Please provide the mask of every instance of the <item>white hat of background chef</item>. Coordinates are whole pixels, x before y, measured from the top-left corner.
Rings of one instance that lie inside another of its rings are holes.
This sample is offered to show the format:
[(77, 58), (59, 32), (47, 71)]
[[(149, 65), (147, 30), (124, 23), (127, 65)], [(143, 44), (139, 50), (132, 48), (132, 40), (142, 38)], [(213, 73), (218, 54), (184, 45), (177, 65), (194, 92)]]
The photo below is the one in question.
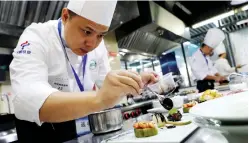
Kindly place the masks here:
[(204, 39), (204, 44), (205, 44), (210, 47), (212, 48), (216, 48), (225, 38), (225, 35), (222, 30), (221, 30), (217, 28), (212, 28), (210, 29), (209, 29)]
[(96, 23), (107, 26), (108, 27), (110, 26), (117, 1), (112, 0), (110, 1), (101, 1), (83, 0), (70, 0), (67, 7), (68, 9), (81, 16)]
[(222, 43), (219, 45), (218, 46), (215, 50), (215, 53), (218, 55), (225, 53), (226, 53), (225, 47), (223, 43)]

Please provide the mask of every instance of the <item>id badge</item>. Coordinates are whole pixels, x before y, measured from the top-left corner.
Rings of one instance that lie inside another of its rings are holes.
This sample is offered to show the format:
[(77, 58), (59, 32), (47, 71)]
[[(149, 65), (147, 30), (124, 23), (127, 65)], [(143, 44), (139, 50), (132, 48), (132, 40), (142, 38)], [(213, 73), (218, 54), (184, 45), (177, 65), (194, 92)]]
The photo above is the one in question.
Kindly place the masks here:
[(91, 133), (90, 131), (89, 120), (88, 122), (88, 117), (82, 117), (84, 118), (80, 118), (75, 120), (76, 126), (76, 132), (78, 136), (79, 136), (85, 135)]

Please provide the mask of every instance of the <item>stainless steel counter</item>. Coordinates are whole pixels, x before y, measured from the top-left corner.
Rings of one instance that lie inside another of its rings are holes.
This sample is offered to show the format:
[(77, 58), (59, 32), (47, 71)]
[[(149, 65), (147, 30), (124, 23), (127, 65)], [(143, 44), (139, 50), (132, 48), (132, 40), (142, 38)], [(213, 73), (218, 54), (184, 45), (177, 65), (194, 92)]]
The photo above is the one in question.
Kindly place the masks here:
[[(237, 135), (233, 135), (226, 133), (221, 133), (220, 131), (204, 128), (197, 128), (195, 131), (190, 134), (189, 135), (189, 136), (185, 138), (182, 142), (191, 143), (237, 143), (237, 141), (240, 143), (246, 143), (248, 142), (247, 135), (245, 136)], [(124, 127), (120, 130), (116, 131), (106, 134), (95, 136), (97, 135), (90, 134), (83, 136), (77, 138), (70, 141), (64, 142), (67, 143), (99, 143), (104, 140), (106, 140), (112, 137), (123, 133), (133, 128), (132, 127), (133, 122), (143, 120), (149, 119), (151, 116), (151, 114), (147, 114), (135, 119), (128, 120), (124, 122)]]

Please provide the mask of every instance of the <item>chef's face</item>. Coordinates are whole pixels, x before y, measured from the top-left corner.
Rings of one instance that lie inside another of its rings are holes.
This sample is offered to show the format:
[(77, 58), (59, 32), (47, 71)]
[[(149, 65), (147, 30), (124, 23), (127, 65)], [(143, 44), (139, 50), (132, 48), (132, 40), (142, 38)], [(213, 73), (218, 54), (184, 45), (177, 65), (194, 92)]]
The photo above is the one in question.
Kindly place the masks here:
[(225, 54), (224, 52), (224, 58), (228, 57), (227, 56), (226, 52)]
[(202, 50), (205, 55), (213, 56), (211, 55), (215, 54), (213, 52), (213, 48), (210, 47), (206, 45), (202, 48), (204, 49)]
[(103, 25), (98, 24), (80, 16), (76, 15), (68, 10), (69, 9), (65, 8), (62, 10), (62, 14), (61, 18), (63, 22), (64, 28), (64, 34), (66, 42), (68, 47), (70, 47), (72, 51), (76, 54), (80, 56), (84, 55), (89, 52), (93, 50), (99, 45), (102, 40), (104, 35), (108, 32), (108, 27)]

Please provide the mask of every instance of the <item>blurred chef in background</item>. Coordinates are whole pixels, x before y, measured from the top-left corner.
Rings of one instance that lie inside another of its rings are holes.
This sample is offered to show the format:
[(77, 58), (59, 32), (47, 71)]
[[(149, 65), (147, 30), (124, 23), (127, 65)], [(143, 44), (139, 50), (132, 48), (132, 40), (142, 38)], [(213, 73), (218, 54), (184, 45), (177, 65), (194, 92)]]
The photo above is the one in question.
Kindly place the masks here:
[(237, 69), (243, 67), (240, 64), (235, 67), (231, 67), (228, 62), (226, 58), (226, 52), (225, 47), (223, 43), (221, 43), (215, 50), (215, 51), (219, 57), (218, 60), (215, 61), (215, 68), (219, 71), (217, 72), (223, 76), (227, 76), (232, 73), (235, 72), (236, 72)]
[(210, 58), (213, 54), (214, 49), (225, 39), (225, 36), (222, 30), (215, 28), (211, 28), (213, 29), (209, 29), (204, 39), (204, 41), (202, 45), (199, 50), (196, 51), (191, 58), (191, 62), (190, 64), (193, 74), (197, 81), (197, 90), (198, 88), (199, 92), (203, 92), (208, 89), (214, 89), (214, 82), (221, 82), (225, 80), (225, 77), (221, 76), (218, 72), (216, 68), (214, 67), (213, 63)]

